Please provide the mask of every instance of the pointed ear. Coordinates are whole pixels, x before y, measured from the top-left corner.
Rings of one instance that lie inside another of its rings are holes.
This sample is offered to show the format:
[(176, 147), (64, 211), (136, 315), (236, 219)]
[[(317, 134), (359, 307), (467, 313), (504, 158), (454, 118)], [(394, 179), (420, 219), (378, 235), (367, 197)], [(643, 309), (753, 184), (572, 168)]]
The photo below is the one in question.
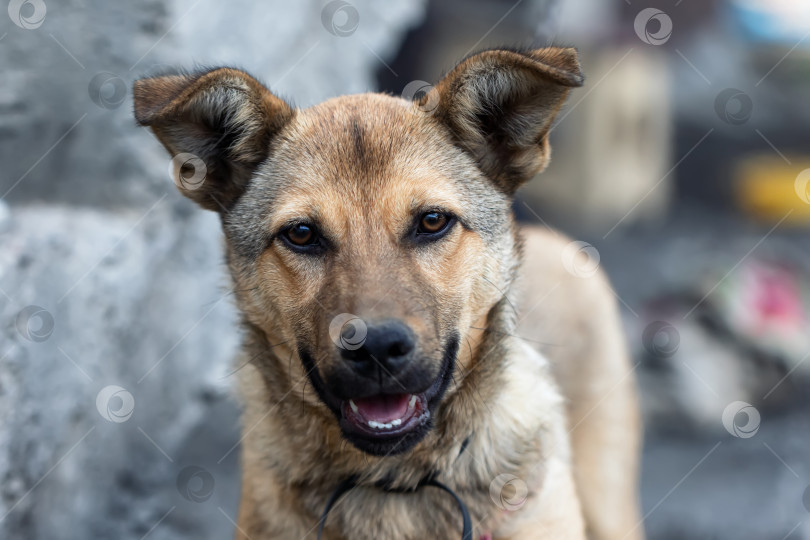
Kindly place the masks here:
[[(555, 117), (572, 87), (582, 86), (583, 81), (576, 50), (572, 48), (546, 48), (521, 52), (506, 50), (491, 50), (476, 54), (463, 61), (439, 82), (435, 89), (438, 93), (438, 102), (433, 114), (449, 128), (457, 144), (474, 158), (483, 172), (502, 190), (511, 195), (520, 185), (545, 168), (549, 159), (548, 132)], [(436, 98), (424, 94), (422, 101)]]
[(294, 110), (247, 73), (236, 69), (221, 68), (201, 73), (159, 76), (136, 81), (133, 88), (135, 117), (140, 125), (150, 127), (172, 156), (173, 171), (175, 182), (182, 193), (205, 208), (221, 212), (229, 210), (245, 189), (252, 173), (268, 155), (272, 139), (294, 115)]

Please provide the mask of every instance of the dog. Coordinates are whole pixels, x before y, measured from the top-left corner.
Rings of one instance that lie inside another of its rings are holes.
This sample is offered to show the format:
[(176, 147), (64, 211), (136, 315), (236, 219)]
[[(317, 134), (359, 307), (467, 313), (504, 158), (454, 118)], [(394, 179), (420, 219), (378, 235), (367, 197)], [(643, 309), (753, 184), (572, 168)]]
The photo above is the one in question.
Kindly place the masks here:
[(516, 190), (549, 163), (549, 129), (571, 89), (584, 84), (576, 49), (554, 47), (531, 50), (489, 49), (466, 58), (433, 87), (411, 100), (380, 94), (345, 95), (302, 110), (291, 106), (245, 72), (228, 68), (143, 78), (133, 85), (136, 122), (151, 129), (174, 158), (175, 182), (182, 194), (219, 215), (224, 233), (226, 257), (244, 335), (238, 383), (243, 400), (242, 493), (236, 537), (243, 540), (319, 537), (330, 539), (642, 539), (636, 484), (641, 431), (634, 380), (611, 287), (602, 273), (569, 272), (570, 241), (550, 230), (517, 226), (511, 207)]

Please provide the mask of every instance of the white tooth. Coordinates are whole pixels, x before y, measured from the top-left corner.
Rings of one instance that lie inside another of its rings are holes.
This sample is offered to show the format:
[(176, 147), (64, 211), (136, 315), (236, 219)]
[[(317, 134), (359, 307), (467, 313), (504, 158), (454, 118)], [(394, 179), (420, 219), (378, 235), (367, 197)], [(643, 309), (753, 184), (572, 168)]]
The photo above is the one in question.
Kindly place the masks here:
[(392, 427), (392, 423), (385, 423), (384, 426), (387, 429), (391, 429)]
[(368, 425), (373, 428), (378, 429), (380, 425), (376, 421), (370, 420), (372, 421), (368, 421)]
[(358, 413), (359, 410), (355, 403), (354, 403), (352, 399), (351, 401), (350, 399), (349, 404), (353, 412)]
[(417, 397), (416, 395), (413, 395), (409, 403), (409, 409), (413, 409), (414, 408), (416, 403)]
[(401, 419), (396, 419), (391, 422), (391, 426), (396, 427), (400, 425), (401, 425), (402, 421)]

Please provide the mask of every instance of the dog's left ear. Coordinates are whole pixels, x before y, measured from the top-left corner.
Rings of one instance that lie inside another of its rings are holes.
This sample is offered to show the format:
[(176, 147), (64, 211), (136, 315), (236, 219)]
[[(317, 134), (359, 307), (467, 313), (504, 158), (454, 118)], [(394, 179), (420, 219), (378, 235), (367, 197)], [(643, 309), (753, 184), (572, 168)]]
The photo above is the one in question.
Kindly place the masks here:
[[(506, 50), (490, 50), (476, 54), (463, 61), (437, 84), (438, 102), (433, 114), (448, 127), (458, 145), (475, 159), (479, 167), (501, 190), (510, 195), (514, 193), (520, 185), (545, 168), (549, 159), (548, 133), (555, 117), (572, 87), (579, 87), (584, 83), (575, 49), (553, 47), (521, 52)], [(423, 106), (436, 97), (427, 94), (421, 97)]]

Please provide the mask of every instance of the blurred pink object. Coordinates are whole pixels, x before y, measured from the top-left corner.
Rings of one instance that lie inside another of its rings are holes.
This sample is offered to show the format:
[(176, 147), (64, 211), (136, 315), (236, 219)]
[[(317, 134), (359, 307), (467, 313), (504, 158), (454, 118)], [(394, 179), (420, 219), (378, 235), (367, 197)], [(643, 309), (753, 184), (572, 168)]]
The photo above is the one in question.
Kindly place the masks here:
[(731, 331), (750, 340), (756, 347), (784, 358), (790, 365), (800, 361), (810, 347), (810, 334), (808, 330), (808, 305), (810, 297), (808, 284), (803, 276), (793, 265), (780, 261), (756, 259), (747, 262), (720, 287), (717, 306)]
[(779, 335), (790, 335), (807, 327), (805, 323), (807, 319), (802, 300), (801, 292), (796, 274), (787, 267), (755, 261), (744, 267), (741, 281), (744, 309), (740, 315), (746, 331), (756, 336), (771, 333)]

